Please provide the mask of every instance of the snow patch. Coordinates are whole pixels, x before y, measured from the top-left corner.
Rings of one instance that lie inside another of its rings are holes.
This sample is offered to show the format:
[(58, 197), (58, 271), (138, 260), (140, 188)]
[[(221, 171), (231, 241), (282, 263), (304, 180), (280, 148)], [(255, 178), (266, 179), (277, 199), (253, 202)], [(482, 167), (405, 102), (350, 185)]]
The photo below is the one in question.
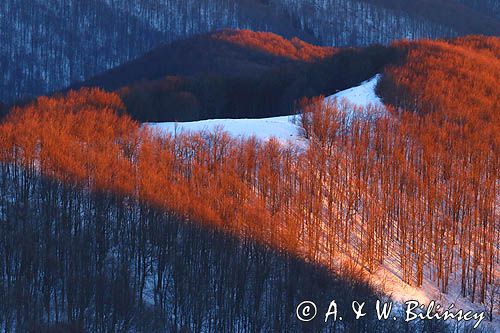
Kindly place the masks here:
[(216, 119), (188, 122), (180, 122), (148, 123), (152, 128), (156, 128), (171, 134), (180, 133), (191, 133), (203, 131), (210, 132), (221, 129), (228, 133), (232, 136), (238, 138), (248, 138), (254, 136), (258, 139), (266, 141), (273, 137), (280, 141), (282, 144), (303, 140), (301, 133), (300, 119), (296, 116), (282, 116), (276, 117), (257, 119)]
[[(211, 132), (217, 129), (221, 129), (228, 133), (232, 136), (238, 138), (248, 138), (254, 136), (258, 139), (266, 141), (273, 137), (284, 144), (295, 143), (304, 143), (299, 116), (293, 115), (291, 116), (285, 116), (257, 119), (214, 119), (190, 122), (172, 122), (150, 123), (145, 124), (156, 130), (157, 129), (170, 134), (187, 133), (193, 133), (202, 131)], [(363, 107), (385, 108), (381, 100), (375, 93), (375, 88), (381, 76), (382, 75), (378, 74), (372, 78), (363, 82), (358, 86), (339, 92), (324, 99), (326, 103), (337, 101), (337, 103), (346, 103), (356, 108)]]
[(374, 107), (385, 108), (383, 103), (381, 99), (376, 94), (376, 87), (381, 77), (381, 74), (377, 74), (377, 75), (355, 87), (345, 90), (339, 92), (324, 99), (328, 102), (333, 102), (336, 100), (338, 103), (343, 102), (360, 107)]

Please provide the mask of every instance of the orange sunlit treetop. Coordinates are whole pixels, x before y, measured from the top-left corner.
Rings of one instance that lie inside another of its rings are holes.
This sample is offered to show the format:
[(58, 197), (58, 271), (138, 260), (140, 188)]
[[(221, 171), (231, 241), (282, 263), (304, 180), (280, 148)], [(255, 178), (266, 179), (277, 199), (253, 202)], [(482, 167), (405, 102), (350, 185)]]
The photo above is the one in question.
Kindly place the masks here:
[(332, 47), (326, 47), (316, 46), (305, 42), (297, 38), (293, 38), (288, 40), (276, 34), (265, 32), (256, 32), (249, 30), (225, 30), (213, 35), (214, 38), (230, 42), (239, 44), (246, 47), (250, 47), (255, 49), (264, 51), (267, 53), (288, 58), (307, 62), (324, 58), (333, 55), (337, 50)]

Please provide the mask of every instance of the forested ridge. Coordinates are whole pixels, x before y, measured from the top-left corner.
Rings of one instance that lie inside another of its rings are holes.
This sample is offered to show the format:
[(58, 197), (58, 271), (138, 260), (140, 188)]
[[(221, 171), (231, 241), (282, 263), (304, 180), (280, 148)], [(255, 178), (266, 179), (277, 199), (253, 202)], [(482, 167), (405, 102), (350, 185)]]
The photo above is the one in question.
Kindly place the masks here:
[(173, 43), (154, 50), (144, 56), (71, 87), (73, 89), (85, 86), (102, 88), (119, 94), (126, 106), (128, 113), (135, 119), (143, 122), (158, 121), (185, 121), (216, 118), (256, 118), (292, 114), (298, 99), (305, 96), (331, 95), (337, 91), (351, 87), (381, 72), (387, 64), (396, 62), (404, 55), (398, 49), (376, 45), (364, 48), (336, 48), (315, 46), (297, 38), (287, 39), (275, 34), (245, 30), (225, 30)]
[(276, 67), (299, 62), (308, 62), (321, 59), (334, 54), (335, 48), (317, 46), (304, 42), (297, 38), (289, 40), (273, 33), (257, 32), (246, 30), (223, 30), (212, 33), (200, 35), (167, 44), (155, 49), (140, 57), (82, 82), (74, 84), (71, 88), (77, 88), (83, 86), (97, 86), (107, 90), (115, 90), (142, 81), (158, 80), (168, 76), (220, 75), (226, 77), (232, 77), (247, 76), (254, 77)]
[[(0, 128), (0, 217), (2, 231), (0, 241), (1, 262), (0, 291), (5, 300), (0, 307), (0, 327), (7, 332), (80, 332), (135, 331), (139, 332), (228, 331), (378, 331), (447, 331), (440, 322), (379, 322), (372, 313), (360, 320), (355, 320), (351, 312), (345, 312), (342, 322), (324, 322), (322, 318), (309, 323), (302, 323), (295, 319), (295, 306), (307, 297), (326, 310), (333, 297), (344, 310), (357, 298), (367, 301), (369, 306), (382, 295), (367, 284), (362, 268), (354, 263), (334, 272), (319, 263), (323, 254), (316, 244), (307, 245), (311, 236), (318, 237), (320, 228), (310, 224), (302, 225), (280, 206), (284, 194), (276, 186), (289, 175), (297, 177), (290, 169), (281, 169), (285, 163), (296, 163), (295, 151), (286, 149), (275, 142), (235, 141), (223, 133), (207, 133), (190, 136), (166, 137), (140, 127), (127, 116), (119, 116), (124, 106), (117, 96), (97, 90), (84, 90), (56, 98), (42, 98), (24, 109), (14, 110)], [(293, 205), (291, 197), (286, 200), (286, 205)], [(308, 195), (310, 187), (300, 194)], [(276, 174), (286, 177), (278, 181)]]
[[(399, 42), (391, 45), (405, 56), (384, 69), (379, 92), (389, 106), (390, 115), (380, 116), (382, 110), (358, 109), (353, 114), (349, 105), (325, 104), (321, 98), (303, 101), (297, 105), (308, 147), (284, 146), (273, 140), (263, 142), (253, 139), (233, 139), (222, 131), (172, 136), (154, 132), (137, 124), (127, 115), (125, 106), (118, 95), (94, 89), (74, 91), (50, 98), (43, 97), (24, 107), (13, 109), (0, 128), (0, 154), (4, 187), (12, 179), (19, 184), (10, 191), (2, 191), (2, 208), (29, 203), (29, 191), (35, 183), (47, 179), (89, 194), (109, 193), (119, 198), (117, 206), (126, 201), (146, 203), (172, 215), (174, 220), (189, 221), (245, 241), (252, 241), (274, 250), (314, 263), (353, 281), (372, 273), (388, 262), (395, 262), (402, 281), (420, 288), (424, 281), (431, 281), (447, 294), (451, 281), (459, 281), (461, 296), (482, 306), (490, 318), (498, 315), (500, 218), (498, 214), (499, 144), (500, 122), (498, 118), (499, 39), (471, 36), (445, 41)], [(53, 322), (52, 311), (59, 306), (63, 316), (65, 304), (55, 305), (62, 289), (49, 281), (50, 291), (44, 291), (46, 314), (40, 313), (37, 318)], [(117, 208), (120, 213), (134, 216), (117, 216), (116, 222), (132, 223), (131, 232), (144, 232), (140, 216)], [(114, 248), (96, 233), (96, 251), (113, 250), (119, 257), (126, 248)], [(13, 214), (22, 222), (28, 210), (4, 208), (4, 219)], [(23, 283), (12, 275), (3, 275), (7, 288)], [(104, 325), (103, 311), (96, 309), (90, 320), (102, 318), (91, 325)], [(120, 239), (129, 233), (120, 233), (111, 227), (104, 235)], [(87, 221), (84, 214), (69, 231), (80, 233), (78, 223)], [(91, 228), (104, 227), (106, 223), (97, 221), (86, 225)], [(6, 238), (2, 251), (12, 253), (12, 247)], [(194, 330), (195, 318), (188, 317), (185, 324)], [(60, 224), (52, 223), (45, 232), (50, 234)], [(104, 275), (103, 253), (97, 263)], [(159, 221), (153, 218), (147, 223), (152, 227)], [(167, 294), (175, 300), (178, 295), (168, 290)], [(140, 256), (133, 264), (145, 264)], [(140, 278), (141, 274), (132, 276), (132, 282)], [(433, 331), (439, 328), (415, 327)], [(54, 200), (51, 205), (60, 205), (60, 200)], [(367, 332), (378, 327), (366, 326)], [(39, 243), (28, 240), (27, 246)]]
[(351, 0), (276, 0), (264, 1), (160, 0), (121, 1), (113, 0), (4, 0), (0, 5), (0, 71), (3, 76), (0, 87), (0, 99), (10, 104), (19, 98), (27, 98), (53, 92), (136, 58), (165, 43), (203, 33), (226, 28), (244, 28), (274, 32), (291, 38), (295, 36), (305, 40), (327, 46), (356, 46), (377, 43), (387, 44), (396, 39), (453, 36), (475, 33), (499, 35), (499, 6), (496, 0), (441, 0), (437, 1)]

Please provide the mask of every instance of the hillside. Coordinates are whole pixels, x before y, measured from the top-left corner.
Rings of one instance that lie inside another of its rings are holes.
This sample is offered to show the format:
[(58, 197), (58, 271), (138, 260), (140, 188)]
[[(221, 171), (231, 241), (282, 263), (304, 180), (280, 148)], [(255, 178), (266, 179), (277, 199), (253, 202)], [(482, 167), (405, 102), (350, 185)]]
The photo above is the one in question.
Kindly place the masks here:
[(436, 24), (452, 27), (458, 34), (471, 34), (476, 33), (489, 34), (493, 35), (499, 32), (500, 5), (494, 1), (490, 0), (460, 0), (456, 1), (438, 0), (400, 1), (398, 0), (367, 0), (365, 2), (404, 13), (411, 13), (416, 16), (423, 17)]
[(226, 28), (246, 28), (269, 31), (291, 38), (295, 36), (307, 41), (329, 46), (357, 46), (375, 43), (387, 44), (396, 39), (453, 36), (474, 33), (499, 35), (499, 6), (496, 0), (429, 0), (407, 1), (381, 0), (260, 0), (215, 1), (211, 0), (158, 0), (122, 1), (100, 0), (87, 1), (75, 0), (4, 0), (0, 5), (0, 68), (3, 78), (0, 84), (0, 99), (10, 103), (19, 98), (30, 97), (53, 92), (134, 59), (163, 44), (195, 35)]
[(289, 40), (275, 34), (255, 32), (244, 30), (226, 30), (166, 45), (142, 57), (72, 87), (77, 88), (83, 86), (98, 87), (117, 92), (127, 107), (127, 112), (139, 121), (189, 121), (216, 118), (252, 118), (288, 115), (294, 112), (296, 101), (304, 96), (331, 95), (337, 91), (351, 87), (370, 78), (382, 70), (384, 66), (401, 56), (397, 50), (381, 46), (362, 48), (346, 48), (338, 49), (311, 45), (296, 38)]
[[(254, 119), (213, 119), (190, 122), (171, 122), (149, 123), (145, 124), (155, 129), (173, 135), (202, 132), (209, 133), (219, 130), (226, 132), (235, 138), (247, 139), (254, 137), (260, 140), (265, 141), (276, 139), (283, 145), (292, 145), (300, 147), (305, 147), (307, 143), (303, 136), (304, 135), (299, 114), (286, 116)], [(331, 103), (335, 102), (339, 104), (347, 103), (353, 106), (353, 113), (355, 113), (357, 108), (366, 108), (371, 107), (383, 109), (383, 105), (380, 99), (375, 93), (375, 88), (380, 78), (380, 74), (368, 80), (359, 85), (337, 93), (326, 98), (324, 103)]]
[(464, 117), (471, 118), (495, 125), (499, 124), (498, 106), (499, 100), (494, 96), (500, 96), (500, 89), (498, 83), (500, 79), (500, 37), (470, 36), (449, 40), (424, 40), (412, 43), (402, 42), (394, 43), (394, 47), (403, 50), (407, 56), (401, 64), (388, 67), (379, 91), (389, 103), (396, 107), (403, 107), (424, 114), (437, 110), (455, 118)]
[[(283, 146), (276, 140), (233, 138), (219, 129), (202, 133), (180, 133), (174, 136), (142, 126), (123, 113), (127, 110), (119, 95), (91, 88), (42, 98), (15, 110), (0, 124), (0, 164), (8, 190), (1, 191), (0, 204), (11, 218), (26, 221), (28, 198), (37, 195), (33, 204), (43, 207), (62, 206), (61, 217), (48, 210), (42, 224), (19, 223), (7, 231), (21, 237), (28, 250), (40, 243), (36, 229), (57, 240), (45, 248), (46, 288), (29, 288), (26, 304), (36, 297), (45, 299), (49, 321), (55, 321), (51, 309), (60, 309), (62, 314), (73, 313), (63, 309), (75, 299), (67, 299), (62, 307), (58, 302), (66, 289), (55, 281), (67, 281), (67, 270), (51, 269), (51, 254), (69, 245), (71, 258), (87, 258), (79, 261), (98, 282), (110, 276), (131, 293), (129, 306), (116, 310), (116, 317), (137, 318), (127, 312), (143, 299), (148, 283), (155, 283), (158, 293), (152, 301), (157, 310), (193, 290), (163, 288), (172, 281), (167, 272), (183, 270), (165, 262), (168, 253), (178, 253), (179, 242), (171, 239), (172, 250), (156, 246), (164, 243), (154, 237), (176, 235), (159, 233), (146, 222), (190, 223), (291, 256), (301, 261), (319, 265), (361, 288), (366, 277), (388, 295), (404, 301), (409, 289), (415, 297), (432, 290), (442, 303), (460, 301), (461, 306), (483, 312), (493, 331), (498, 329), (499, 230), (498, 199), (498, 126), (499, 39), (494, 37), (471, 36), (452, 40), (401, 42), (374, 50), (398, 55), (393, 63), (386, 58), (379, 64), (382, 76), (377, 90), (388, 108), (371, 117), (372, 108), (359, 108), (354, 117), (348, 104), (325, 103), (324, 98), (304, 99), (298, 106), (306, 147)], [(107, 298), (88, 303), (85, 292), (79, 299), (80, 313), (93, 313), (86, 318), (68, 315), (68, 322), (106, 327), (101, 306), (114, 303)], [(294, 294), (283, 290), (276, 295), (266, 289), (273, 305), (293, 316)], [(220, 261), (216, 275), (237, 282), (224, 297), (243, 299), (238, 287), (246, 283), (223, 268), (231, 267)], [(431, 321), (402, 327), (390, 320), (396, 331), (439, 331), (445, 327)], [(202, 312), (202, 318), (189, 318), (185, 324), (193, 330), (202, 322), (211, 323), (209, 314)], [(368, 48), (344, 51), (350, 54), (385, 56)], [(88, 225), (67, 226), (68, 216), (76, 216)], [(30, 281), (31, 269), (15, 270), (22, 281)], [(373, 323), (359, 322), (366, 330), (390, 329)], [(314, 330), (324, 319), (320, 318), (300, 328)], [(86, 257), (87, 241), (93, 241), (94, 256)], [(6, 236), (2, 247), (10, 254), (12, 238)], [(29, 209), (30, 221), (37, 221), (39, 208)], [(18, 322), (35, 315), (17, 310)], [(263, 288), (269, 270), (255, 277)], [(338, 62), (344, 70), (361, 62)], [(459, 323), (458, 331), (467, 331), (473, 323)], [(345, 330), (359, 330), (361, 326), (341, 326)], [(107, 224), (110, 213), (118, 223)], [(52, 223), (56, 218), (61, 221), (61, 230)], [(10, 309), (24, 309), (23, 305), (11, 304)], [(40, 267), (36, 261), (21, 267)], [(161, 210), (157, 214), (141, 205)], [(223, 327), (238, 325), (228, 320)], [(83, 242), (72, 245), (69, 238)], [(199, 233), (191, 244), (198, 244)], [(128, 272), (129, 262), (136, 268)], [(220, 299), (219, 304), (233, 304)], [(246, 319), (253, 324), (259, 319)]]
[[(404, 42), (395, 43), (394, 47), (406, 50), (406, 59), (399, 64), (387, 67), (377, 90), (396, 116), (401, 117), (408, 111), (418, 115), (418, 125), (409, 126), (406, 130), (423, 149), (422, 160), (414, 159), (416, 173), (423, 168), (421, 163), (434, 163), (434, 171), (421, 179), (422, 184), (431, 181), (450, 190), (437, 190), (428, 196), (451, 202), (446, 230), (437, 237), (443, 237), (443, 245), (454, 248), (449, 255), (459, 258), (456, 263), (441, 272), (444, 277), (452, 276), (452, 272), (462, 271), (460, 279), (455, 276), (441, 286), (452, 295), (459, 294), (490, 307), (491, 314), (499, 309), (491, 295), (496, 291), (488, 283), (498, 284), (500, 273), (497, 259), (493, 253), (499, 242), (500, 228), (498, 210), (498, 195), (495, 184), (498, 180), (500, 131), (499, 99), (500, 93), (500, 41), (498, 37), (469, 36), (450, 40), (425, 40), (412, 43)], [(485, 200), (481, 203), (473, 204), (476, 208), (462, 204), (474, 192)], [(458, 240), (447, 239), (450, 230), (459, 230), (465, 238)], [(477, 215), (470, 215), (472, 210), (479, 208), (483, 211)], [(486, 256), (480, 249), (486, 249), (486, 242), (491, 248)], [(474, 272), (465, 273), (469, 266), (477, 267)]]
[(150, 52), (143, 56), (89, 79), (82, 83), (76, 84), (70, 88), (78, 88), (82, 86), (97, 86), (107, 90), (115, 90), (138, 82), (162, 79), (167, 76), (191, 76), (256, 77), (271, 69), (284, 65), (299, 62), (309, 62), (322, 59), (335, 53), (335, 49), (315, 46), (304, 42), (296, 38), (289, 40), (275, 34), (245, 30), (226, 30), (194, 37), (162, 46)]
[[(0, 284), (0, 292), (5, 296), (0, 313), (0, 324), (4, 327), (16, 327), (15, 332), (73, 333), (123, 331), (150, 333), (178, 332), (183, 330), (242, 331), (296, 332), (301, 330), (301, 322), (292, 319), (295, 310), (291, 305), (276, 311), (280, 301), (299, 304), (304, 298), (312, 298), (322, 307), (326, 307), (331, 300), (325, 289), (339, 297), (339, 304), (344, 307), (355, 298), (364, 298), (371, 305), (379, 294), (365, 282), (348, 279), (334, 274), (323, 267), (305, 262), (292, 255), (272, 250), (250, 240), (243, 240), (197, 224), (173, 213), (138, 200), (107, 192), (97, 194), (53, 178), (34, 176), (27, 170), (0, 162), (0, 206), (7, 221), (1, 221), (4, 228), (0, 237), (0, 252), (8, 254), (0, 263), (0, 280), (9, 282)], [(343, 326), (350, 329), (369, 326), (398, 329), (396, 325), (376, 322), (373, 315), (360, 321), (346, 316)], [(332, 329), (333, 323), (326, 324), (319, 320), (307, 327), (316, 331)], [(15, 179), (20, 173), (29, 178), (30, 189), (21, 187)], [(31, 201), (10, 200), (8, 195), (30, 196)], [(46, 201), (48, 196), (62, 199)], [(33, 246), (40, 250), (27, 252)], [(15, 212), (25, 212), (22, 218)]]

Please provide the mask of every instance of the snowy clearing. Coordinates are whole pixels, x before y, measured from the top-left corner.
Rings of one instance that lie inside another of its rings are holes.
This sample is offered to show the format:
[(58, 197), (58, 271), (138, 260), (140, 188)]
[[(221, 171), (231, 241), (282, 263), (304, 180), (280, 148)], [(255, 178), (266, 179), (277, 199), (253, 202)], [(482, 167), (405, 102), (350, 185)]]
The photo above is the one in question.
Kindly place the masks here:
[[(177, 133), (206, 131), (210, 132), (220, 128), (234, 137), (241, 138), (248, 138), (253, 136), (264, 141), (274, 137), (284, 144), (289, 143), (304, 143), (303, 137), (302, 139), (300, 121), (297, 115), (291, 116), (285, 116), (257, 119), (214, 119), (190, 122), (174, 122), (148, 123), (147, 125), (153, 128), (172, 134)], [(375, 88), (381, 76), (378, 74), (372, 78), (363, 82), (358, 86), (339, 92), (331, 96), (325, 98), (325, 102), (332, 102), (336, 100), (339, 103), (346, 103), (358, 107), (366, 107), (370, 106), (383, 108), (384, 106), (381, 100), (375, 93)]]
[(378, 74), (368, 80), (363, 82), (358, 86), (341, 91), (333, 95), (326, 98), (325, 100), (333, 102), (335, 99), (339, 102), (344, 102), (360, 107), (368, 107), (368, 106), (385, 108), (383, 102), (376, 94), (375, 89), (382, 75)]
[(298, 121), (297, 116), (283, 116), (277, 117), (258, 119), (215, 119), (191, 122), (184, 122), (178, 123), (174, 122), (154, 123), (147, 124), (152, 127), (172, 134), (184, 132), (193, 132), (206, 131), (211, 132), (219, 128), (227, 132), (234, 137), (242, 138), (246, 138), (254, 136), (258, 139), (267, 140), (274, 137), (283, 143), (294, 141), (301, 140), (301, 132), (300, 121)]

